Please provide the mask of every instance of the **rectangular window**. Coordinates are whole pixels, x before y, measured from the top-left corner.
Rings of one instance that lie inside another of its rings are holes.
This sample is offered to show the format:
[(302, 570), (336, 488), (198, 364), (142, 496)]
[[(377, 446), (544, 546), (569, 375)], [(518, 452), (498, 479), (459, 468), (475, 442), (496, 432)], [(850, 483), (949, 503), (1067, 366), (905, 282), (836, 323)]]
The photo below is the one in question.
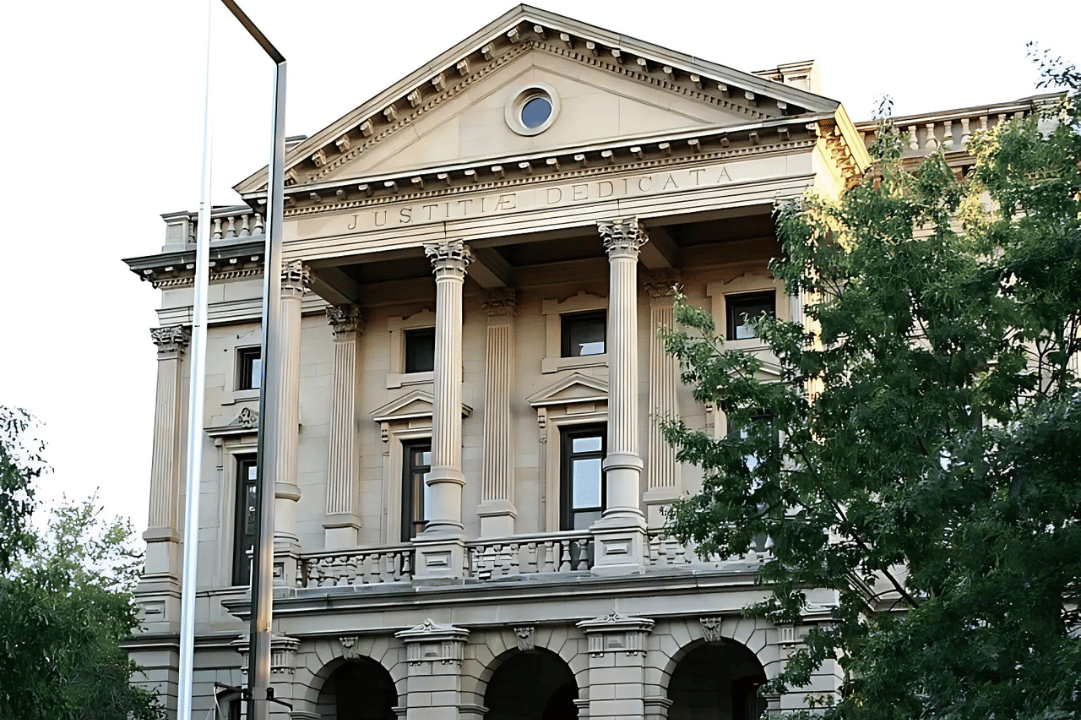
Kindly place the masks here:
[(604, 354), (606, 350), (606, 311), (596, 311), (561, 315), (561, 357), (578, 357)]
[(259, 389), (261, 378), (261, 350), (259, 347), (238, 349), (238, 366), (237, 389), (244, 390)]
[(606, 505), (606, 484), (602, 464), (606, 450), (606, 425), (590, 425), (563, 429), (560, 434), (561, 470), (561, 511), (560, 530), (580, 530), (588, 528), (600, 519)]
[(425, 440), (403, 443), (402, 538), (402, 542), (408, 542), (422, 532), (429, 516), (429, 489), (426, 482), (430, 472), (432, 457), (430, 440)]
[(236, 459), (237, 464), (234, 536), (232, 578), (233, 585), (249, 585), (251, 576), (251, 552), (254, 546), (256, 527), (256, 509), (257, 469), (255, 456), (241, 456)]
[(424, 328), (405, 331), (405, 364), (404, 373), (430, 372), (434, 370), (435, 328)]
[(752, 339), (756, 337), (752, 322), (764, 314), (773, 317), (775, 313), (775, 291), (751, 293), (724, 296), (727, 309), (727, 323), (726, 340), (732, 340)]

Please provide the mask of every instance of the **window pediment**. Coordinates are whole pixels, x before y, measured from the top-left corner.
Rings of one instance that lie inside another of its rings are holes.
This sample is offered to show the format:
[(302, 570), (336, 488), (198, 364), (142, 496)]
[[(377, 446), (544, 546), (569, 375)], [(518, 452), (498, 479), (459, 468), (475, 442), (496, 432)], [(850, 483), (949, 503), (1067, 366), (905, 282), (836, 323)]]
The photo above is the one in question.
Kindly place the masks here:
[(526, 399), (532, 407), (538, 408), (556, 405), (563, 405), (579, 403), (606, 403), (608, 399), (608, 383), (603, 379), (584, 375), (579, 373), (573, 373), (531, 396)]
[[(401, 422), (424, 418), (430, 420), (433, 414), (434, 399), (431, 394), (422, 390), (414, 390), (374, 410), (371, 414), (373, 420), (380, 423)], [(472, 415), (472, 407), (462, 403), (462, 417), (468, 417)]]

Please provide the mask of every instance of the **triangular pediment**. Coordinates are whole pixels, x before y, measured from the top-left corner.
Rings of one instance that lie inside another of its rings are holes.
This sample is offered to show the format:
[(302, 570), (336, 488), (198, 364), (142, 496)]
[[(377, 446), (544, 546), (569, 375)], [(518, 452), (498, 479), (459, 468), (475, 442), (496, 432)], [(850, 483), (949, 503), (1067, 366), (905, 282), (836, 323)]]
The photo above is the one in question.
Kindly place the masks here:
[(608, 383), (601, 379), (574, 372), (526, 399), (535, 408), (556, 405), (580, 403), (606, 402), (608, 398)]
[[(422, 390), (414, 390), (389, 402), (373, 411), (371, 415), (374, 421), (381, 423), (385, 422), (404, 421), (426, 418), (430, 420), (433, 415), (434, 400), (431, 394)], [(472, 413), (472, 408), (462, 403), (462, 417), (469, 417)]]
[[(324, 188), (340, 182), (370, 179), (381, 186), (387, 177), (438, 167), (516, 159), (568, 148), (588, 149), (614, 140), (653, 139), (702, 130), (788, 122), (836, 110), (839, 104), (810, 92), (708, 62), (528, 6), (521, 5), (336, 122), (293, 148), (286, 157), (286, 186), (293, 188)], [(528, 88), (551, 90), (555, 107), (551, 125), (537, 135), (516, 131), (514, 101)], [(248, 198), (265, 190), (265, 169), (239, 183), (235, 188)]]

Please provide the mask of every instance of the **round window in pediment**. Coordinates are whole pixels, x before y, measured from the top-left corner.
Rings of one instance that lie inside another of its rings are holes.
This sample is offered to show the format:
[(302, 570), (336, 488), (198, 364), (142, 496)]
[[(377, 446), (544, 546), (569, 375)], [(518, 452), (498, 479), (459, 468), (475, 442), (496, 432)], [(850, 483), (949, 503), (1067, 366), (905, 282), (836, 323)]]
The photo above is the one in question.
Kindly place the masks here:
[(559, 109), (559, 102), (554, 89), (545, 84), (538, 83), (514, 93), (506, 108), (506, 120), (511, 129), (518, 134), (529, 136), (538, 134), (548, 129), (556, 119)]

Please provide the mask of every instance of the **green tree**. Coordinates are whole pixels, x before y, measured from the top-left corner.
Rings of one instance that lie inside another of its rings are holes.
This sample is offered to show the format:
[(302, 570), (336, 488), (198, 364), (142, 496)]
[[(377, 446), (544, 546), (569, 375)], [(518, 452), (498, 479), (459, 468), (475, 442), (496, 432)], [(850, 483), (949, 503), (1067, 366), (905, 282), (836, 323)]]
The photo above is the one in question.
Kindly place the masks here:
[(142, 557), (130, 545), (131, 527), (118, 520), (103, 522), (94, 497), (77, 504), (64, 504), (54, 510), (46, 531), (37, 537), (32, 549), (20, 556), (0, 578), (0, 718), (7, 720), (113, 720), (119, 718), (147, 719), (160, 717), (158, 702), (152, 694), (129, 683), (138, 670), (118, 643), (130, 635), (138, 623), (131, 593), (139, 573)]
[(821, 709), (828, 718), (1061, 718), (1081, 716), (1081, 386), (1077, 373), (1081, 337), (1081, 84), (1073, 66), (1045, 62), (1045, 77), (1071, 96), (1048, 116), (1013, 120), (971, 141), (976, 166), (960, 181), (939, 154), (912, 170), (902, 165), (900, 140), (886, 122), (875, 149), (876, 163), (859, 184), (834, 201), (812, 196), (778, 209), (777, 222), (785, 253), (770, 270), (805, 301), (805, 323), (759, 318), (755, 330), (780, 362), (781, 382), (758, 380), (759, 359), (725, 350), (708, 314), (682, 301), (676, 311), (681, 328), (665, 336), (698, 400), (721, 406), (735, 431), (716, 441), (675, 421), (665, 428), (681, 460), (703, 468), (703, 490), (675, 507), (670, 520), (674, 532), (707, 553), (744, 553), (762, 533), (772, 538), (772, 558), (761, 567), (761, 581), (771, 589), (768, 601), (747, 610), (781, 623), (799, 623), (809, 587), (832, 589), (837, 599), (831, 623), (810, 629), (804, 644), (771, 689), (804, 687), (822, 662), (835, 658), (845, 674), (845, 693)]
[(44, 446), (41, 440), (33, 438), (34, 419), (24, 410), (0, 405), (0, 573), (6, 572), (17, 555), (33, 547), (33, 534), (29, 531), (27, 524), (34, 508), (34, 494), (33, 481), (41, 476), (47, 469), (42, 457)]

